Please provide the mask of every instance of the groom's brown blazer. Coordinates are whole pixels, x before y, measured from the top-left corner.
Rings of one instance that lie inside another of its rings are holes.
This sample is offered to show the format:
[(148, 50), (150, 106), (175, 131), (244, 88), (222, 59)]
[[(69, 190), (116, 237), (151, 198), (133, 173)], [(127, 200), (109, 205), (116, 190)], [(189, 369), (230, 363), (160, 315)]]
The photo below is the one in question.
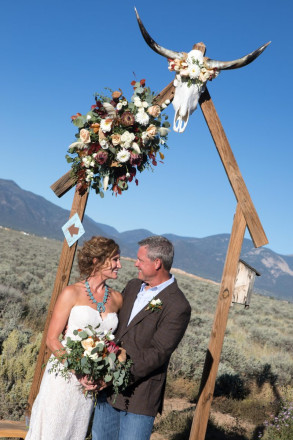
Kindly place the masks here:
[(123, 292), (123, 305), (119, 313), (119, 324), (115, 335), (116, 340), (120, 340), (133, 362), (132, 371), (133, 379), (132, 383), (123, 393), (118, 395), (114, 404), (110, 396), (108, 402), (116, 408), (138, 414), (154, 416), (162, 410), (163, 401), (167, 370), (170, 357), (182, 338), (190, 320), (191, 306), (178, 286), (176, 280), (162, 291), (154, 298), (162, 300), (162, 309), (153, 311), (144, 309), (139, 312), (127, 326), (133, 305), (142, 283), (140, 279), (133, 279), (127, 285)]

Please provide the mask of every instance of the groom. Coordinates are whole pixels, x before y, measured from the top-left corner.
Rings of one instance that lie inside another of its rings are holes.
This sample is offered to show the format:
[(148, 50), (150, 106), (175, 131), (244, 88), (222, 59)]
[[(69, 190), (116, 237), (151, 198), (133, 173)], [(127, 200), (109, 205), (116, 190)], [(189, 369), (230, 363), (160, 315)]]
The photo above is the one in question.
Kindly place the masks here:
[[(167, 370), (170, 357), (182, 338), (189, 322), (191, 310), (189, 303), (180, 289), (170, 271), (173, 262), (174, 250), (172, 243), (164, 237), (158, 236), (152, 236), (139, 242), (139, 248), (135, 265), (138, 269), (138, 279), (134, 279), (129, 282), (123, 292), (123, 305), (119, 315), (119, 323), (115, 336), (132, 360), (132, 381), (130, 386), (122, 393), (118, 395), (114, 404), (111, 395), (106, 396), (105, 392), (99, 397), (94, 416), (92, 432), (92, 440), (149, 440), (155, 417), (162, 409)], [(153, 307), (149, 305), (153, 299), (158, 300)]]

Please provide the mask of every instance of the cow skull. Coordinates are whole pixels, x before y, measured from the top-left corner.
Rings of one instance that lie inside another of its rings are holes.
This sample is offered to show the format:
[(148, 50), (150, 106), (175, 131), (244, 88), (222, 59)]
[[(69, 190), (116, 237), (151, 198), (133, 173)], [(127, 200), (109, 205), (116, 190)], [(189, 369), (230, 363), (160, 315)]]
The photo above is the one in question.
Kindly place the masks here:
[(233, 69), (242, 67), (250, 63), (260, 55), (270, 43), (269, 42), (242, 58), (227, 62), (214, 60), (204, 57), (201, 51), (197, 50), (192, 50), (188, 53), (182, 52), (176, 52), (159, 46), (149, 35), (140, 19), (137, 10), (135, 9), (137, 20), (143, 37), (148, 45), (156, 52), (169, 59), (169, 70), (175, 70), (176, 76), (174, 81), (175, 91), (173, 102), (173, 106), (175, 111), (173, 127), (174, 131), (180, 133), (184, 131), (187, 125), (190, 116), (196, 108), (201, 94), (204, 91), (207, 80), (215, 78), (221, 70)]

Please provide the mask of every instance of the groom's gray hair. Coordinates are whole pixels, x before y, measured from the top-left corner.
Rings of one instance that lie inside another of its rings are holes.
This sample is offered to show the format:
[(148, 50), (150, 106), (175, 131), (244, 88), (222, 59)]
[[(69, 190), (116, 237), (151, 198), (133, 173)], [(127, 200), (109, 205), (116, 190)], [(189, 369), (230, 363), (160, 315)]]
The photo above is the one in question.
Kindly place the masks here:
[(161, 259), (163, 265), (166, 270), (170, 271), (173, 263), (174, 253), (174, 247), (172, 243), (166, 238), (162, 236), (151, 236), (138, 242), (139, 246), (147, 246), (148, 259), (154, 260), (157, 258)]

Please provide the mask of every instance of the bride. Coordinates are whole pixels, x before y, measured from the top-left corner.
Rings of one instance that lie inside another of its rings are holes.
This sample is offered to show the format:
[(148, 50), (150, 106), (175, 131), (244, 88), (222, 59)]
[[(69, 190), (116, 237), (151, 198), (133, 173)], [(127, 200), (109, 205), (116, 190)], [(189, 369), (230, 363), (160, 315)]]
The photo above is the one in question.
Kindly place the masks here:
[[(78, 264), (81, 278), (85, 276), (85, 280), (76, 283), (67, 287), (60, 293), (53, 312), (47, 335), (47, 346), (53, 353), (64, 352), (64, 346), (67, 336), (75, 340), (73, 331), (80, 328), (84, 328), (89, 324), (95, 327), (100, 324), (99, 330), (110, 330), (114, 332), (118, 324), (117, 313), (122, 305), (122, 295), (105, 284), (107, 279), (116, 279), (118, 271), (121, 267), (119, 246), (111, 239), (100, 237), (94, 237), (86, 242), (78, 253)], [(42, 381), (39, 393), (34, 403), (32, 410), (29, 430), (26, 436), (26, 440), (84, 440), (86, 436), (88, 425), (94, 405), (93, 399), (82, 392), (81, 384), (88, 390), (96, 388), (96, 386), (88, 382), (86, 377), (78, 378), (72, 373), (69, 380), (50, 372), (50, 362), (48, 362)], [(118, 359), (122, 361), (126, 358), (126, 351), (122, 348)], [(66, 326), (65, 337), (61, 343), (58, 339)]]

